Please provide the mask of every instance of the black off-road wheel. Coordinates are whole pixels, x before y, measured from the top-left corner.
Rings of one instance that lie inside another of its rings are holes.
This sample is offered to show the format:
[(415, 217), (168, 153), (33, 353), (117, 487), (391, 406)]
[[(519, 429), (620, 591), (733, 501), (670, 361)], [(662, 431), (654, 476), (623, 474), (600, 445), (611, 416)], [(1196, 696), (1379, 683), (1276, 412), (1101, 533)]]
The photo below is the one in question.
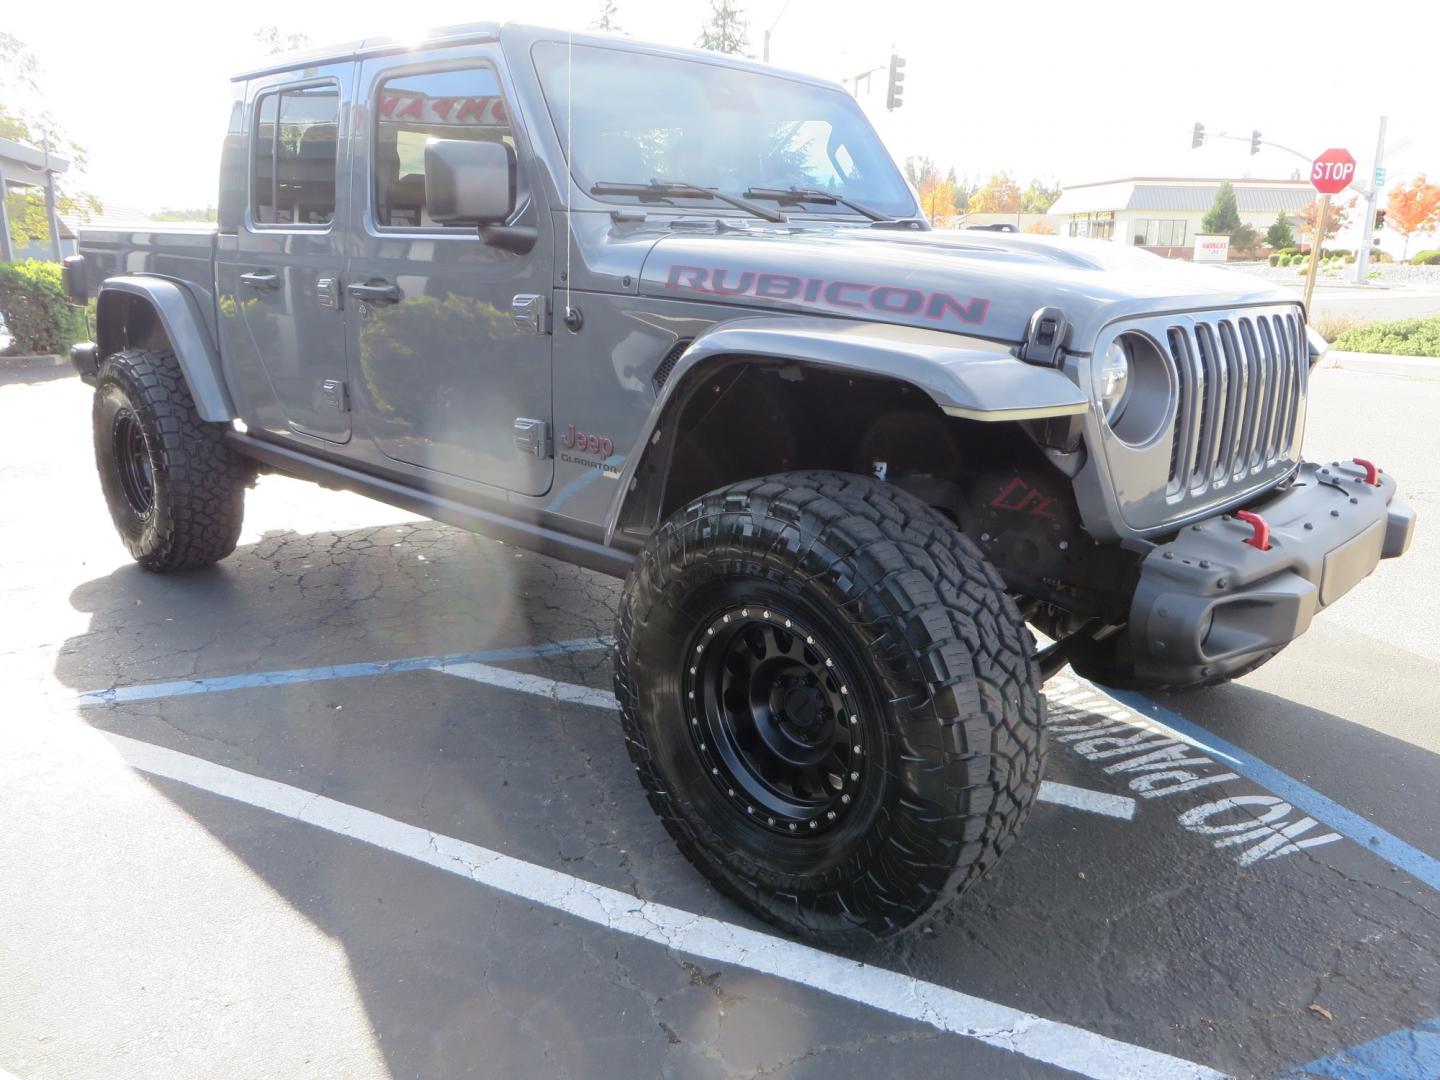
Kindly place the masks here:
[(814, 471), (760, 478), (714, 491), (681, 508), (657, 530), (626, 582), (618, 619), (616, 688), (629, 751), (651, 803), (682, 851), (719, 889), (770, 922), (806, 940), (835, 945), (862, 943), (922, 924), (994, 866), (1025, 820), (1041, 780), (1043, 709), (1030, 635), (997, 574), (972, 543), (929, 507), (893, 487), (859, 476)]
[(223, 443), (224, 425), (201, 420), (174, 354), (166, 349), (130, 349), (108, 356), (98, 372), (93, 418), (96, 460), (102, 487), (115, 527), (134, 560), (154, 572), (170, 572), (208, 565), (228, 556), (236, 546), (242, 526), (244, 489), (255, 477), (254, 467)]

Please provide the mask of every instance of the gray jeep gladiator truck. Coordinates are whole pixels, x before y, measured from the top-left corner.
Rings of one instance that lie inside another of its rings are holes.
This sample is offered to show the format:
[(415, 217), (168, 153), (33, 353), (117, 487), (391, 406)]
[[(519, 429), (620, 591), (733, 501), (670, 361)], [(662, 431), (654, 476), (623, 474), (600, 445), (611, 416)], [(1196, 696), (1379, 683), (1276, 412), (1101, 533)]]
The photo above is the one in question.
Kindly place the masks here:
[[(1321, 347), (1293, 295), (1232, 271), (1174, 264), (1118, 244), (994, 232), (934, 232), (861, 109), (840, 87), (735, 58), (511, 25), (466, 25), (410, 41), (371, 40), (276, 62), (235, 78), (214, 229), (84, 232), (66, 272), (72, 297), (97, 297), (95, 338), (72, 357), (94, 393), (96, 462), (118, 533), (141, 566), (164, 573), (216, 563), (237, 546), (246, 487), (268, 470), (355, 492), (625, 579), (616, 628), (615, 683), (628, 749), (653, 807), (688, 858), (723, 891), (771, 922), (811, 940), (839, 942), (885, 935), (922, 922), (985, 873), (1016, 836), (1042, 781), (1044, 679), (1066, 663), (1106, 685), (1210, 686), (1257, 668), (1307, 628), (1310, 618), (1408, 545), (1415, 521), (1391, 478), (1364, 460), (1308, 464), (1300, 457), (1310, 371)], [(1027, 622), (1056, 642), (1038, 652)]]

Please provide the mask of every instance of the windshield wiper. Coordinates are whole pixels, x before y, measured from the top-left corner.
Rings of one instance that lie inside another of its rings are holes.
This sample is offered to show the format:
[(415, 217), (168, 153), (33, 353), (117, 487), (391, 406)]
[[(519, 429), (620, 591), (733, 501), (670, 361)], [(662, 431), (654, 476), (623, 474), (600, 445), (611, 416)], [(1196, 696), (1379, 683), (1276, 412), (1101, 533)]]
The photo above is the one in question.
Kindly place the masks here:
[(788, 220), (783, 213), (759, 206), (740, 197), (727, 194), (719, 190), (681, 181), (671, 181), (656, 179), (646, 183), (610, 182), (596, 182), (590, 189), (591, 195), (632, 195), (642, 199), (663, 199), (671, 197), (687, 197), (703, 199), (717, 199), (773, 223), (783, 223)]
[(744, 192), (746, 198), (770, 199), (780, 203), (816, 202), (841, 205), (874, 221), (888, 221), (890, 217), (839, 195), (819, 189), (751, 187)]

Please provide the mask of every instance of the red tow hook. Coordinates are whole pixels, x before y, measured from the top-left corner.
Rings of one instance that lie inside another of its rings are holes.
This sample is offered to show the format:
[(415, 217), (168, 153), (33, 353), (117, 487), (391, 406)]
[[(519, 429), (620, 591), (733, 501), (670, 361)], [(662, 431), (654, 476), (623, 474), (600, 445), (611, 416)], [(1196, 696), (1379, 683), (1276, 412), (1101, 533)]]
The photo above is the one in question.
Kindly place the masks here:
[(1379, 477), (1380, 471), (1376, 465), (1369, 461), (1358, 457), (1351, 460), (1355, 464), (1361, 466), (1366, 470), (1366, 483), (1372, 486), (1380, 486), (1380, 481)]
[(1252, 536), (1243, 542), (1263, 551), (1270, 550), (1269, 540), (1270, 530), (1268, 524), (1260, 514), (1238, 509), (1234, 514), (1237, 519), (1250, 525), (1253, 530)]

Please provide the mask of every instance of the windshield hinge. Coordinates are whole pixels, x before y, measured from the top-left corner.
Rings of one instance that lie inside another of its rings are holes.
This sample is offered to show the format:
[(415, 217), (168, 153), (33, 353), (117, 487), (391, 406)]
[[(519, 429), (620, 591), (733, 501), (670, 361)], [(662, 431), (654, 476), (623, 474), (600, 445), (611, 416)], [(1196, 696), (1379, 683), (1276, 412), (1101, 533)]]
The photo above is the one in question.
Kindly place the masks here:
[(1030, 318), (1025, 337), (1018, 349), (1017, 354), (1020, 359), (1028, 363), (1057, 368), (1070, 325), (1059, 308), (1046, 306), (1036, 310)]

